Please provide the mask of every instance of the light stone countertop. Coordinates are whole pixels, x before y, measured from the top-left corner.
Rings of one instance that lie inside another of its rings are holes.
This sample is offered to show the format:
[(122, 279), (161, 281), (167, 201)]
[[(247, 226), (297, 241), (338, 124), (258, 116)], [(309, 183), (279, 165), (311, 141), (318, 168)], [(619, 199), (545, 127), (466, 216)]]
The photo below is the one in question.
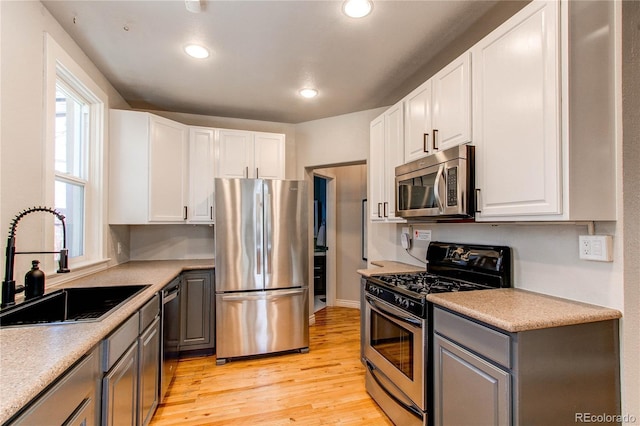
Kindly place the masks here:
[(508, 288), (510, 289), (483, 290), (429, 294), (426, 299), (430, 302), (509, 332), (517, 332), (609, 320), (618, 319), (623, 316), (618, 310), (574, 301), (524, 290)]
[(426, 271), (426, 266), (418, 266), (400, 262), (381, 260), (371, 261), (371, 265), (376, 266), (375, 268), (361, 269), (356, 271), (361, 275), (367, 277), (374, 275), (389, 274), (395, 274), (417, 272), (422, 272)]
[(66, 287), (86, 287), (139, 284), (152, 284), (120, 308), (101, 321), (76, 324), (50, 325), (35, 325), (4, 328), (0, 330), (0, 423), (4, 423), (34, 398), (84, 355), (91, 351), (111, 332), (174, 278), (184, 271), (191, 270), (214, 269), (214, 259), (200, 260), (140, 261), (130, 262), (56, 286), (51, 291)]

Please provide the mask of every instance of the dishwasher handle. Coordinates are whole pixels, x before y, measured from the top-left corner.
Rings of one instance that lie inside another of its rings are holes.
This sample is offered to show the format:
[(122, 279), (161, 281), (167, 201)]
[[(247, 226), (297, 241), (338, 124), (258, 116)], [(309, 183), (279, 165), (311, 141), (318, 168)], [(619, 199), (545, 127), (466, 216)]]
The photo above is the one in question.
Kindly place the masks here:
[(180, 293), (180, 288), (179, 284), (169, 289), (163, 290), (163, 305), (168, 303), (178, 297)]

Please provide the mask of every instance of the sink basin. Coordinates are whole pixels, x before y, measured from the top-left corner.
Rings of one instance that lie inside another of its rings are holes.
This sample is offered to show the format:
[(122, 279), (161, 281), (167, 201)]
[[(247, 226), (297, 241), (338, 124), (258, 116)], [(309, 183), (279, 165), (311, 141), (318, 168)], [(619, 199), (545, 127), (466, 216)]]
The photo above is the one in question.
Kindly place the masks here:
[(3, 309), (0, 313), (0, 327), (40, 324), (71, 323), (99, 321), (144, 289), (149, 285), (127, 285), (125, 286), (85, 287), (65, 288), (45, 295), (36, 299)]

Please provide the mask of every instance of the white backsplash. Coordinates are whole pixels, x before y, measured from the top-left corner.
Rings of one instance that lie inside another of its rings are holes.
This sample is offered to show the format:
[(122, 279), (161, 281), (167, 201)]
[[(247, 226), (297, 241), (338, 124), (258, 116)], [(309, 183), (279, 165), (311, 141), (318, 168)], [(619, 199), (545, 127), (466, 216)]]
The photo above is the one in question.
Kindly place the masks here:
[(131, 261), (140, 260), (200, 259), (212, 259), (215, 253), (214, 234), (214, 227), (207, 225), (181, 225), (143, 225), (130, 227), (130, 257)]

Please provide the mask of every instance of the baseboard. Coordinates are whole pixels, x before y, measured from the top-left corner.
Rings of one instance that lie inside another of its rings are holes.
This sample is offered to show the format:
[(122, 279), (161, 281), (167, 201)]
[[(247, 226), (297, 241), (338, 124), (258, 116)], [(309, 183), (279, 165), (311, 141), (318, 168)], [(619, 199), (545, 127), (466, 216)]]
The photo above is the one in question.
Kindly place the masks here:
[(341, 299), (336, 299), (336, 306), (341, 307), (360, 309), (360, 302), (358, 301), (349, 300)]
[(313, 314), (309, 316), (309, 325), (311, 326), (315, 324), (315, 314)]

